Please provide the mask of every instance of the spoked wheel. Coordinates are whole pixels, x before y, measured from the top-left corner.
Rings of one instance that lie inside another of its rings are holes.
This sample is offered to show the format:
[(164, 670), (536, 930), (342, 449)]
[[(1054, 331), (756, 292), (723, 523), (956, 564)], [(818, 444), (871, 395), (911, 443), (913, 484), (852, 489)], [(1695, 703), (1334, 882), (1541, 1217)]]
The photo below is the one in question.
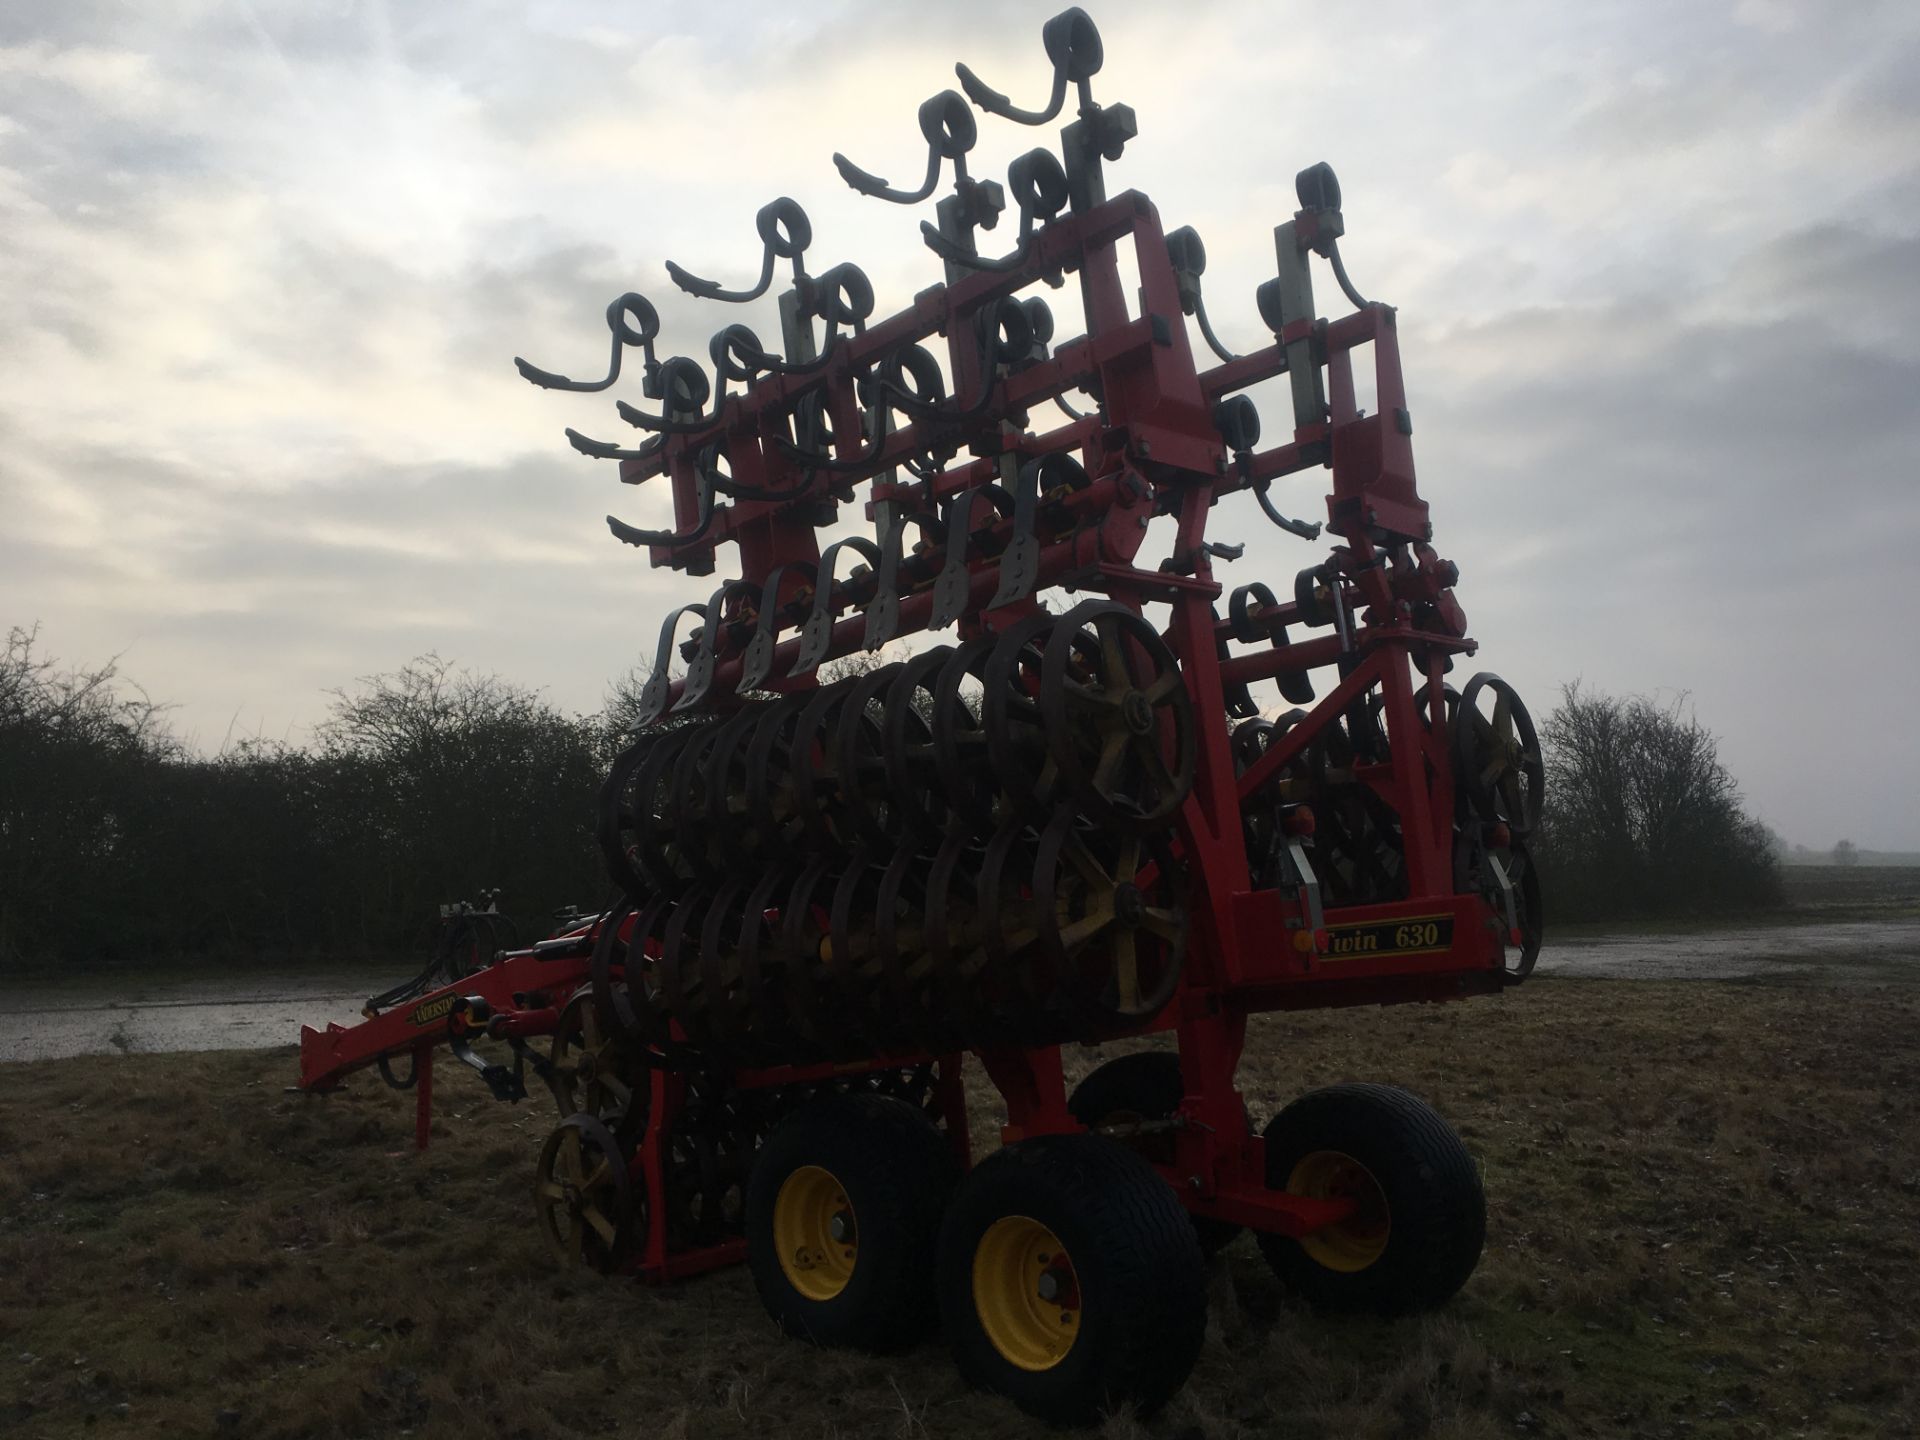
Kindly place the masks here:
[(1537, 826), (1544, 792), (1544, 771), (1541, 751), (1531, 716), (1512, 687), (1495, 675), (1484, 672), (1474, 675), (1460, 695), (1453, 737), (1456, 783), (1475, 814), (1485, 822), (1506, 824), (1515, 835), (1526, 836)]
[(792, 1044), (784, 966), (780, 943), (781, 914), (799, 871), (798, 864), (772, 865), (757, 879), (743, 906), (737, 940), (739, 987), (731, 997), (732, 1012), (725, 1021), (726, 1029), (743, 1058), (770, 1064), (790, 1051)]
[(650, 892), (674, 893), (690, 879), (694, 871), (682, 848), (675, 824), (675, 778), (700, 730), (669, 732), (658, 737), (635, 768), (625, 796), (623, 813), (630, 828), (626, 834), (627, 852)]
[(1206, 1324), (1205, 1266), (1191, 1227), (1173, 1191), (1141, 1156), (1112, 1141), (1087, 1133), (1018, 1141), (986, 1159), (961, 1183), (942, 1225), (936, 1270), (943, 1327), (958, 1367), (969, 1383), (1005, 1395), (1030, 1414), (1055, 1424), (1087, 1424), (1129, 1402), (1144, 1414), (1158, 1408), (1182, 1386), (1200, 1350)]
[(1296, 1240), (1276, 1233), (1259, 1236), (1260, 1248), (1278, 1277), (1312, 1304), (1330, 1310), (1372, 1310), (1387, 1314), (1434, 1308), (1455, 1294), (1475, 1269), (1485, 1238), (1485, 1204), (1477, 1169), (1458, 1134), (1428, 1106), (1403, 1090), (1381, 1085), (1347, 1084), (1312, 1092), (1284, 1108), (1265, 1128), (1268, 1187), (1312, 1199), (1345, 1201), (1351, 1208), (1346, 1217)]
[[(1255, 888), (1269, 888), (1282, 882), (1284, 840), (1283, 807), (1309, 800), (1312, 788), (1307, 778), (1308, 763), (1304, 755), (1299, 755), (1279, 768), (1265, 784), (1242, 800), (1243, 832)], [(1229, 742), (1237, 776), (1245, 773), (1306, 716), (1304, 710), (1294, 709), (1274, 720), (1250, 719), (1235, 727)]]
[(701, 1074), (689, 1079), (686, 1102), (668, 1140), (668, 1160), (665, 1184), (667, 1225), (676, 1245), (686, 1247), (708, 1246), (739, 1232), (743, 1221), (745, 1189), (754, 1158), (764, 1134), (762, 1116), (742, 1109), (729, 1096), (721, 1078)]
[(770, 706), (751, 702), (720, 725), (714, 744), (707, 754), (703, 786), (707, 810), (702, 823), (710, 852), (723, 867), (743, 856), (759, 853), (762, 831), (751, 811), (748, 780), (750, 743)]
[(592, 1115), (578, 1114), (566, 1118), (544, 1144), (536, 1170), (535, 1198), (540, 1227), (563, 1266), (586, 1266), (602, 1273), (618, 1272), (630, 1258), (639, 1228), (636, 1195), (629, 1176), (629, 1158), (611, 1131)]
[(923, 1337), (935, 1319), (934, 1256), (941, 1215), (959, 1176), (952, 1149), (922, 1112), (905, 1101), (871, 1093), (818, 1098), (796, 1110), (776, 1127), (756, 1161), (745, 1201), (749, 1267), (767, 1312), (788, 1332), (819, 1344), (885, 1352), (901, 1350)]
[(710, 783), (714, 776), (716, 751), (731, 725), (741, 718), (737, 715), (727, 722), (702, 724), (690, 732), (666, 785), (668, 821), (680, 856), (695, 874), (713, 874), (725, 854), (709, 815)]
[(1135, 1024), (1157, 1015), (1174, 993), (1185, 952), (1186, 914), (1180, 878), (1165, 847), (1137, 834), (1113, 836), (1092, 827), (1064, 807), (1040, 836), (1032, 882), (1042, 947), (1052, 966), (1061, 1002), (1074, 1018), (1096, 1027)]
[[(882, 852), (891, 848), (907, 829), (906, 803), (888, 773), (888, 697), (904, 667), (897, 663), (880, 667), (854, 680), (834, 719), (834, 767), (841, 799), (854, 839)], [(902, 720), (902, 737), (928, 735), (927, 723), (916, 714)]]
[(656, 970), (659, 980), (659, 995), (666, 1011), (696, 1043), (706, 1044), (709, 1039), (706, 1022), (709, 998), (702, 961), (702, 942), (707, 933), (709, 916), (717, 914), (716, 902), (723, 887), (709, 882), (695, 886), (675, 902), (666, 918)]
[(980, 834), (991, 830), (995, 822), (996, 790), (984, 718), (984, 672), (997, 640), (988, 636), (956, 647), (939, 671), (935, 684), (932, 717), (935, 766), (954, 827)]
[(931, 1042), (947, 1042), (979, 1025), (984, 1001), (980, 979), (986, 968), (985, 932), (991, 923), (981, 896), (984, 848), (970, 836), (951, 835), (934, 858), (926, 887), (925, 944), (920, 957), (896, 964), (896, 994), (920, 1022), (919, 1033)]
[(1047, 743), (1067, 787), (1086, 814), (1106, 825), (1141, 831), (1157, 828), (1171, 820), (1190, 791), (1197, 760), (1197, 744), (1191, 699), (1175, 659), (1153, 627), (1138, 614), (1106, 600), (1092, 600), (1076, 606), (1054, 626), (1046, 642), (1040, 697)]
[(631, 1143), (644, 1130), (650, 1099), (649, 1073), (636, 1051), (603, 1023), (590, 990), (582, 990), (563, 1007), (552, 1041), (548, 1082), (562, 1117), (584, 1113), (597, 1119), (624, 1142)]
[(887, 784), (905, 828), (923, 841), (937, 841), (947, 826), (950, 809), (945, 799), (936, 751), (936, 729), (942, 722), (940, 706), (948, 707), (944, 720), (949, 729), (977, 727), (977, 719), (958, 692), (941, 700), (938, 679), (956, 650), (944, 646), (932, 648), (903, 663), (885, 698), (882, 745)]
[(662, 996), (660, 967), (665, 926), (675, 907), (672, 900), (661, 895), (638, 907), (625, 900), (604, 919), (591, 962), (591, 993), (600, 1026), (625, 1042), (646, 1048), (670, 1066), (683, 1067), (698, 1061), (698, 1053), (674, 1034)]
[[(1517, 947), (1508, 936), (1502, 977), (1512, 985), (1526, 979), (1533, 971), (1544, 940), (1544, 921), (1539, 877), (1528, 847), (1515, 840), (1505, 852), (1495, 852), (1503, 867), (1512, 895), (1519, 938)], [(1493, 892), (1488, 895), (1489, 903), (1504, 920), (1503, 903), (1495, 881)]]
[(638, 863), (634, 821), (629, 795), (633, 781), (650, 748), (661, 737), (648, 734), (616, 756), (601, 789), (598, 802), (596, 836), (609, 879), (626, 894), (635, 895), (648, 887), (647, 877)]
[(854, 838), (853, 823), (841, 793), (837, 748), (834, 743), (837, 717), (848, 697), (847, 686), (828, 684), (815, 693), (795, 723), (786, 756), (792, 787), (792, 795), (805, 844), (823, 853), (843, 854)]
[(746, 773), (747, 795), (745, 819), (754, 836), (753, 852), (787, 860), (802, 842), (805, 825), (794, 759), (800, 720), (813, 700), (812, 694), (803, 692), (782, 697), (766, 707), (747, 745)]
[[(1046, 918), (1033, 882), (1036, 861), (1030, 830), (1015, 819), (1005, 822), (981, 851), (972, 878), (973, 941), (947, 978), (949, 1002), (953, 1015), (964, 1018), (967, 1034), (979, 1033), (1000, 1044), (1044, 1044), (1063, 1039), (1069, 1007), (1058, 993), (1057, 974), (1045, 949)], [(947, 904), (961, 883), (957, 877), (943, 884), (942, 895)]]
[(1010, 796), (1016, 811), (1045, 814), (1057, 796), (1060, 783), (1059, 766), (1048, 745), (1046, 723), (1040, 701), (1048, 633), (1056, 623), (1056, 617), (1041, 612), (1018, 621), (1001, 635), (987, 659), (983, 673), (982, 715), (991, 766), (989, 782)]

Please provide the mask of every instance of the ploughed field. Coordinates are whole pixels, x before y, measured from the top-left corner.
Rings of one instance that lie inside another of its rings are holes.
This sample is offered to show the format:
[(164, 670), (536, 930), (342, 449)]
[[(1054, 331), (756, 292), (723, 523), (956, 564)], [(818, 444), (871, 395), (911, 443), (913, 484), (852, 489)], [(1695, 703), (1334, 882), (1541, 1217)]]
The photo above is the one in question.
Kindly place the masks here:
[[(1157, 1417), (1113, 1417), (1106, 1434), (1172, 1436), (1894, 1436), (1920, 1428), (1920, 987), (1895, 971), (1834, 986), (1823, 981), (1623, 983), (1547, 975), (1496, 1001), (1258, 1019), (1241, 1074), (1257, 1122), (1304, 1089), (1351, 1078), (1399, 1083), (1426, 1097), (1459, 1127), (1482, 1168), (1490, 1206), (1487, 1254), (1463, 1293), (1438, 1315), (1399, 1321), (1317, 1317), (1281, 1290), (1246, 1237), (1211, 1263), (1208, 1342), (1189, 1386)], [(888, 1360), (818, 1351), (779, 1335), (741, 1268), (662, 1288), (556, 1272), (533, 1226), (530, 1180), (537, 1147), (556, 1120), (551, 1104), (495, 1105), (459, 1067), (443, 1066), (432, 1151), (412, 1153), (410, 1100), (365, 1077), (331, 1098), (282, 1093), (296, 1063), (283, 1051), (95, 1057), (0, 1066), (0, 1434), (11, 1436), (1026, 1436), (1036, 1425), (1007, 1404), (964, 1389), (937, 1341)], [(993, 1092), (975, 1086), (975, 1145), (997, 1143)], [(1103, 1056), (1073, 1051), (1075, 1075)]]

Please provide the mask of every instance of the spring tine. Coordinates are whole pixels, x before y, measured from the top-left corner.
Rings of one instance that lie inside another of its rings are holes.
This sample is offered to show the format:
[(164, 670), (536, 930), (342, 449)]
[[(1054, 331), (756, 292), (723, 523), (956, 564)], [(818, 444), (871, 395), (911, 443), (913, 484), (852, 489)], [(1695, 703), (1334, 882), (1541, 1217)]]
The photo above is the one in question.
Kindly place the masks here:
[(834, 602), (837, 583), (834, 577), (835, 560), (842, 549), (851, 549), (866, 558), (875, 570), (881, 562), (879, 548), (865, 537), (853, 536), (832, 544), (821, 556), (812, 609), (803, 628), (800, 646), (788, 674), (797, 676), (812, 672), (826, 657), (834, 621)]
[(1069, 79), (1078, 86), (1081, 108), (1092, 107), (1090, 79), (1103, 65), (1103, 45), (1096, 25), (1084, 11), (1075, 6), (1046, 21), (1043, 27), (1043, 43), (1055, 69), (1048, 105), (1041, 111), (1030, 111), (1014, 106), (1008, 97), (988, 87), (967, 65), (957, 63), (956, 72), (968, 96), (985, 111), (1032, 127), (1050, 122), (1061, 112)]
[(606, 321), (612, 336), (609, 370), (605, 378), (598, 381), (578, 381), (541, 369), (518, 357), (514, 362), (519, 373), (533, 384), (546, 388), (580, 392), (601, 392), (615, 383), (620, 376), (623, 347), (630, 346), (642, 349), (649, 372), (654, 368), (653, 343), (661, 327), (657, 311), (645, 297), (635, 292), (628, 292), (609, 304), (606, 313)]
[(927, 171), (921, 185), (912, 192), (889, 188), (887, 181), (860, 168), (838, 151), (832, 159), (843, 179), (854, 189), (867, 196), (899, 204), (921, 203), (937, 188), (943, 158), (954, 160), (957, 183), (967, 180), (964, 158), (977, 139), (977, 128), (964, 97), (948, 89), (923, 102), (917, 118), (928, 145)]
[[(636, 718), (641, 725), (650, 725), (665, 712), (671, 683), (670, 668), (675, 635), (681, 619), (689, 615), (699, 615), (710, 628), (715, 617), (709, 617), (705, 605), (692, 603), (672, 611), (661, 627), (652, 670), (643, 688)], [(618, 524), (609, 517), (610, 523)]]
[(809, 586), (817, 584), (817, 570), (813, 563), (801, 561), (775, 567), (769, 576), (762, 592), (753, 635), (744, 654), (738, 690), (743, 692), (759, 689), (770, 676), (781, 616), (780, 593), (789, 573), (803, 576)]
[(866, 607), (866, 626), (863, 636), (863, 647), (869, 651), (877, 651), (896, 637), (899, 623), (899, 574), (907, 522), (889, 505), (887, 511), (889, 521), (879, 540), (880, 559), (877, 565), (875, 594)]
[(696, 297), (730, 303), (745, 303), (759, 298), (770, 286), (776, 258), (792, 259), (796, 284), (805, 277), (804, 253), (812, 238), (810, 221), (801, 206), (791, 198), (782, 196), (763, 207), (756, 215), (756, 227), (763, 244), (762, 268), (758, 280), (748, 290), (728, 291), (715, 282), (698, 277), (672, 261), (665, 262), (668, 273), (678, 287)]
[(714, 591), (704, 609), (707, 620), (701, 631), (695, 654), (689, 664), (681, 697), (672, 707), (672, 714), (694, 709), (704, 702), (713, 682), (719, 635), (727, 601), (737, 595), (746, 595), (750, 604), (757, 595), (757, 588), (745, 579), (733, 579), (726, 582)]

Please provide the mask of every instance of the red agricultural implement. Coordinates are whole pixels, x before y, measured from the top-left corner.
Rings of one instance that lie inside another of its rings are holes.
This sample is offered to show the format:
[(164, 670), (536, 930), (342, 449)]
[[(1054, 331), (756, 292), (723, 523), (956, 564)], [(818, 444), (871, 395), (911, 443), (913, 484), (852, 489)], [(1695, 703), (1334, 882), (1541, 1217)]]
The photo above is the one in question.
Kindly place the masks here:
[[(786, 266), (778, 352), (740, 324), (713, 335), (711, 365), (656, 354), (658, 312), (632, 292), (610, 305), (607, 375), (579, 382), (516, 362), (536, 385), (605, 391), (639, 351), (642, 401), (616, 407), (643, 435), (630, 449), (568, 432), (575, 447), (671, 494), (671, 529), (610, 528), (661, 566), (705, 576), (736, 546), (738, 573), (662, 623), (637, 741), (617, 758), (601, 797), (600, 842), (622, 898), (609, 912), (349, 1028), (303, 1033), (303, 1085), (324, 1090), (354, 1068), (410, 1055), (426, 1143), (434, 1049), (445, 1044), (512, 1099), (532, 1064), (564, 1114), (537, 1166), (540, 1223), (564, 1258), (658, 1280), (744, 1257), (773, 1316), (812, 1341), (882, 1349), (910, 1342), (938, 1318), (964, 1374), (1050, 1420), (1083, 1420), (1124, 1401), (1150, 1409), (1183, 1384), (1204, 1330), (1203, 1254), (1248, 1228), (1281, 1278), (1320, 1306), (1401, 1311), (1443, 1303), (1472, 1273), (1485, 1233), (1481, 1184), (1459, 1137), (1419, 1100), (1386, 1086), (1344, 1085), (1302, 1096), (1254, 1131), (1235, 1078), (1252, 1013), (1463, 998), (1523, 979), (1540, 945), (1541, 903), (1525, 843), (1542, 799), (1538, 745), (1519, 697), (1491, 674), (1449, 687), (1454, 658), (1475, 652), (1416, 482), (1393, 308), (1361, 298), (1343, 267), (1341, 193), (1329, 166), (1304, 170), (1256, 305), (1271, 342), (1237, 357), (1218, 344), (1202, 298), (1203, 246), (1134, 190), (1109, 196), (1104, 171), (1136, 134), (1132, 109), (1092, 100), (1102, 43), (1090, 19), (1070, 9), (1043, 29), (1053, 88), (1042, 110), (1024, 111), (971, 73), (920, 108), (926, 178), (904, 191), (835, 156), (851, 186), (886, 203), (922, 203), (953, 175), (922, 233), (946, 277), (882, 320), (858, 267), (808, 268), (808, 217), (786, 197), (760, 210), (761, 273), (740, 290), (667, 266), (680, 289), (717, 303), (757, 301)], [(1217, 578), (1243, 548), (1207, 538), (1215, 514), (1238, 536), (1267, 521), (1310, 543), (1324, 530), (1281, 512), (1276, 482), (1311, 470), (1330, 473), (1324, 543), (1287, 592)], [(1048, 123), (1078, 98), (1061, 142), (1015, 158), (1005, 186), (969, 175), (977, 109), (1028, 126)], [(999, 1150), (970, 1166), (960, 1056), (972, 1055), (1006, 1106)], [(1061, 1045), (1161, 1033), (1173, 1043), (1108, 1062), (1067, 1093)], [(1253, 388), (1266, 383), (1292, 415), (1289, 438), (1263, 448)], [(1314, 257), (1326, 262), (1352, 312), (1322, 319), (1313, 298)], [(1065, 340), (1040, 290), (1058, 292), (1083, 327)], [(514, 1068), (479, 1058), (482, 1038), (510, 1044)], [(1002, 219), (1017, 232), (1005, 254), (981, 253)]]

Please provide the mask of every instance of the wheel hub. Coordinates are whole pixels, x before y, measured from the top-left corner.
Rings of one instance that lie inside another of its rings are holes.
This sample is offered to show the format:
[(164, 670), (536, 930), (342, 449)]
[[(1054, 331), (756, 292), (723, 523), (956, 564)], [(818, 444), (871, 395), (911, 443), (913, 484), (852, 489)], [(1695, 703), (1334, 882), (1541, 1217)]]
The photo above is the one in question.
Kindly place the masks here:
[(1080, 1330), (1081, 1299), (1072, 1263), (1052, 1231), (1027, 1215), (1008, 1215), (994, 1222), (979, 1239), (971, 1272), (975, 1309), (987, 1339), (1009, 1363), (1029, 1372), (1047, 1371), (1061, 1363), (1072, 1348)]
[(1145, 736), (1154, 729), (1153, 706), (1144, 693), (1136, 689), (1130, 689), (1121, 700), (1120, 710), (1123, 721), (1132, 734)]
[(785, 1278), (801, 1296), (817, 1303), (837, 1298), (851, 1280), (857, 1263), (858, 1241), (856, 1219), (844, 1188), (833, 1174), (820, 1166), (797, 1167), (782, 1183), (774, 1202), (773, 1225), (775, 1248)]
[(1145, 922), (1147, 905), (1145, 897), (1137, 886), (1130, 884), (1122, 884), (1116, 887), (1113, 898), (1114, 915), (1117, 923), (1129, 929), (1138, 929)]

